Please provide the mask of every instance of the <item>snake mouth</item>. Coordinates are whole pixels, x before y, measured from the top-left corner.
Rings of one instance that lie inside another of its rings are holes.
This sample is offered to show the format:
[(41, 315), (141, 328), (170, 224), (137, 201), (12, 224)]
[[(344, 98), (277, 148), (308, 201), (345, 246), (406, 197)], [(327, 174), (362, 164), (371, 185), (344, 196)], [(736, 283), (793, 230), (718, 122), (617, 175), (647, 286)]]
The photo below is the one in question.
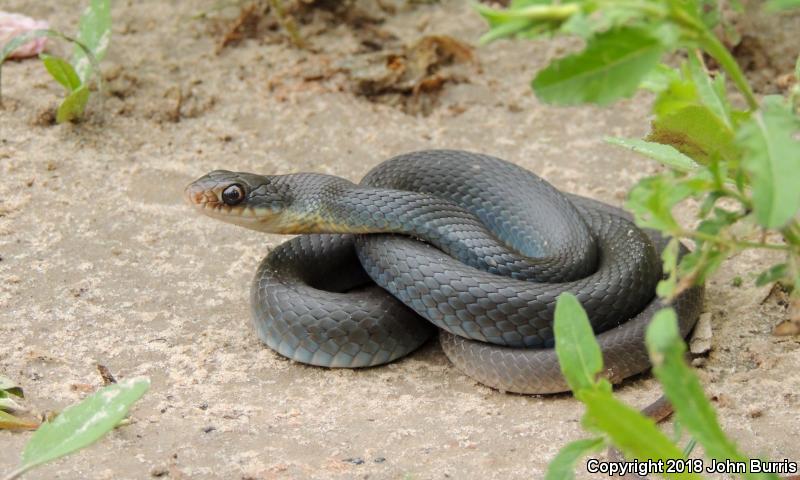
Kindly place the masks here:
[(244, 204), (231, 206), (221, 201), (222, 188), (203, 188), (193, 183), (186, 187), (184, 193), (184, 197), (187, 203), (203, 214), (229, 223), (233, 223), (251, 228), (258, 228), (258, 225), (262, 220), (254, 209)]
[(226, 204), (222, 199), (222, 193), (230, 185), (222, 184), (217, 184), (213, 186), (201, 185), (196, 181), (186, 187), (184, 197), (188, 204), (201, 213), (212, 218), (247, 228), (268, 233), (294, 233), (305, 230), (294, 225), (298, 222), (292, 216), (281, 212), (275, 209), (252, 204), (247, 201), (236, 205)]

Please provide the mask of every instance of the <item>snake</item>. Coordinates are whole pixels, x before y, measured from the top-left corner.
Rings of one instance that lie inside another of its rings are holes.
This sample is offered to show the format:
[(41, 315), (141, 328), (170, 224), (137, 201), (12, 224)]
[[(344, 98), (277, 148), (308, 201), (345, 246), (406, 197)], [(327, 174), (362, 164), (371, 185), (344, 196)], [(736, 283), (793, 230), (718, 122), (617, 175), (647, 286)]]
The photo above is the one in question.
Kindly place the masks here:
[[(438, 331), (442, 351), (457, 368), (484, 385), (503, 391), (530, 394), (568, 392), (554, 347), (553, 321), (556, 301), (563, 292), (573, 293), (586, 311), (604, 358), (604, 376), (616, 384), (651, 367), (644, 339), (646, 328), (656, 312), (668, 306), (676, 310), (680, 333), (686, 337), (702, 311), (703, 285), (686, 288), (668, 303), (654, 294), (663, 274), (660, 257), (670, 240), (654, 230), (640, 229), (625, 210), (586, 197), (563, 193), (539, 176), (515, 164), (489, 155), (457, 150), (423, 150), (395, 156), (373, 167), (359, 183), (321, 173), (260, 174), (214, 170), (186, 186), (185, 197), (198, 211), (213, 218), (266, 233), (297, 235), (271, 250), (260, 263), (250, 289), (251, 316), (256, 333), (263, 343), (283, 356), (310, 365), (335, 368), (373, 367), (399, 359), (423, 345)], [(689, 250), (680, 243), (681, 256)]]

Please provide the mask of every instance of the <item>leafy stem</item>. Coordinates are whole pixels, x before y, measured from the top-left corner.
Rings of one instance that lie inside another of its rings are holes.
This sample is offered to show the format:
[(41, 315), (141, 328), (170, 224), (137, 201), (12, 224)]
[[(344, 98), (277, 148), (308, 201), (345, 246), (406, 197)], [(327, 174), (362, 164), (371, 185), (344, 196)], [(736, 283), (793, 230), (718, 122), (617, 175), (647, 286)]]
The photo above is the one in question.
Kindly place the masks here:
[(701, 48), (718, 62), (723, 69), (727, 72), (731, 80), (737, 88), (744, 96), (750, 109), (754, 111), (758, 108), (758, 102), (744, 74), (731, 54), (713, 33), (704, 28), (700, 35), (699, 40)]
[(35, 467), (32, 465), (24, 466), (17, 469), (11, 472), (7, 475), (2, 478), (2, 480), (14, 480), (18, 478), (29, 470)]
[(699, 240), (724, 246), (730, 248), (740, 250), (751, 248), (758, 248), (783, 251), (792, 251), (792, 246), (763, 242), (754, 242), (739, 240), (735, 238), (726, 238), (722, 236), (709, 234), (704, 232), (681, 229), (675, 232), (675, 236)]
[(660, 4), (652, 2), (631, 1), (606, 0), (599, 2), (599, 9), (607, 8), (620, 7), (638, 11), (655, 19), (665, 19), (670, 13), (664, 8), (662, 8)]
[[(785, 227), (781, 231), (782, 234), (787, 241), (792, 244), (798, 246), (800, 249), (800, 224), (798, 224), (797, 220), (793, 220)], [(797, 253), (800, 255), (800, 252)]]
[(746, 211), (752, 209), (752, 201), (747, 197), (745, 193), (740, 191), (722, 187), (718, 190), (722, 195), (730, 197), (735, 199), (740, 202)]
[(564, 20), (580, 11), (580, 6), (574, 3), (558, 5), (533, 5), (523, 8), (512, 10), (497, 10), (478, 4), (474, 6), (479, 12), (489, 18), (497, 20), (509, 20), (513, 19), (536, 20)]

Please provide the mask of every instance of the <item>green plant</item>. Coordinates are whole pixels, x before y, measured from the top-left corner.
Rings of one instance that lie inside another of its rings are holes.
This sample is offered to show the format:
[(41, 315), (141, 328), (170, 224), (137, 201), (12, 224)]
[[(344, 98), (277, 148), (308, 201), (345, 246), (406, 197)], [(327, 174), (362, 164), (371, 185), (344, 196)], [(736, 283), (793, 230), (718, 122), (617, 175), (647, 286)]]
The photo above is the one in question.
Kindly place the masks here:
[(766, 5), (768, 9), (773, 11), (782, 10), (800, 7), (800, 0), (769, 0)]
[(7, 44), (0, 53), (0, 67), (14, 49), (38, 37), (50, 37), (74, 43), (74, 52), (69, 62), (58, 57), (43, 54), (39, 55), (45, 67), (52, 77), (67, 90), (67, 95), (56, 110), (56, 121), (60, 123), (78, 120), (83, 114), (90, 95), (89, 84), (94, 74), (99, 71), (99, 62), (104, 56), (110, 41), (111, 29), (110, 0), (92, 0), (81, 16), (77, 38), (72, 38), (53, 30), (35, 30), (19, 36)]
[(34, 433), (24, 449), (20, 466), (2, 479), (13, 480), (33, 468), (91, 445), (117, 426), (126, 415), (131, 405), (137, 401), (148, 390), (150, 383), (149, 379), (140, 377), (118, 384), (112, 384), (100, 389), (77, 404), (69, 407), (62, 412), (52, 421), (43, 423)]
[(38, 424), (24, 420), (13, 415), (9, 411), (20, 410), (20, 407), (12, 397), (24, 398), (24, 394), (21, 387), (9, 379), (0, 375), (0, 429), (22, 430), (27, 429), (34, 429), (38, 427)]
[[(800, 321), (800, 143), (797, 136), (800, 131), (800, 87), (796, 86), (785, 96), (756, 97), (742, 70), (713, 32), (720, 19), (720, 6), (716, 0), (574, 0), (557, 3), (546, 0), (513, 0), (506, 11), (475, 5), (492, 28), (482, 39), (483, 43), (507, 36), (531, 38), (561, 34), (578, 35), (586, 42), (582, 51), (555, 60), (537, 74), (531, 85), (540, 101), (561, 105), (592, 103), (606, 105), (644, 89), (655, 93), (651, 131), (646, 139), (607, 138), (609, 142), (638, 152), (670, 167), (667, 172), (643, 179), (631, 190), (627, 204), (640, 226), (657, 229), (673, 238), (661, 256), (668, 277), (659, 284), (657, 294), (668, 299), (694, 283), (703, 283), (728, 256), (747, 249), (767, 249), (783, 253), (784, 260), (757, 274), (756, 284), (779, 282), (792, 292), (793, 319)], [(556, 346), (561, 367), (576, 397), (587, 405), (584, 428), (603, 435), (567, 444), (552, 462), (547, 478), (571, 478), (575, 460), (611, 442), (629, 459), (682, 460), (686, 455), (647, 418), (613, 398), (609, 382), (595, 378), (602, 367), (602, 358), (582, 309), (573, 297), (559, 298), (555, 324)], [(647, 342), (655, 374), (675, 408), (678, 422), (702, 445), (710, 458), (744, 461), (744, 457), (720, 429), (713, 409), (704, 396), (698, 380), (681, 358), (685, 348), (679, 336), (672, 310), (658, 312), (647, 332)], [(699, 217), (694, 228), (682, 224), (673, 216), (673, 208), (694, 199)], [(661, 59), (676, 52), (684, 56), (678, 69), (665, 66)], [(692, 239), (696, 248), (679, 260), (679, 239)], [(767, 4), (772, 9), (800, 6), (799, 0), (773, 0)], [(704, 61), (704, 54), (714, 59), (721, 71), (711, 75)], [(698, 479), (698, 472), (684, 470), (673, 476)], [(744, 473), (747, 478), (778, 478), (770, 474)], [(729, 95), (728, 78), (741, 97)], [(800, 58), (794, 75), (800, 79)]]
[[(506, 36), (537, 37), (560, 34), (578, 35), (586, 41), (583, 51), (555, 60), (537, 74), (531, 85), (540, 100), (561, 105), (588, 103), (604, 105), (632, 95), (639, 88), (655, 92), (652, 127), (646, 140), (611, 138), (607, 141), (635, 150), (670, 167), (670, 171), (641, 180), (630, 193), (628, 204), (640, 226), (655, 228), (674, 238), (663, 254), (664, 268), (670, 276), (659, 285), (658, 294), (668, 299), (693, 283), (702, 283), (729, 256), (745, 249), (767, 249), (781, 252), (785, 259), (756, 275), (757, 284), (779, 282), (792, 291), (793, 317), (800, 321), (800, 146), (797, 135), (800, 130), (800, 90), (797, 86), (785, 97), (770, 95), (759, 100), (735, 60), (712, 32), (719, 20), (719, 6), (715, 0), (578, 0), (555, 4), (545, 0), (513, 0), (508, 10), (497, 10), (480, 5), (475, 6), (488, 21), (491, 29), (481, 40), (485, 42)], [(673, 215), (674, 207), (691, 199), (699, 204), (696, 228), (683, 225)], [(660, 63), (664, 55), (683, 51), (685, 58), (676, 70)], [(679, 238), (692, 239), (697, 247), (678, 262)], [(726, 79), (730, 79), (746, 105), (743, 109), (729, 96)], [(722, 71), (711, 75), (703, 61), (703, 53), (714, 59)], [(799, 0), (772, 0), (773, 8), (797, 6)], [(795, 75), (800, 76), (800, 60)]]
[[(573, 473), (577, 460), (610, 444), (615, 445), (630, 460), (641, 462), (628, 464), (639, 476), (654, 473), (671, 478), (699, 479), (712, 464), (688, 457), (687, 449), (682, 449), (658, 429), (654, 421), (614, 398), (609, 380), (597, 377), (603, 368), (602, 355), (585, 312), (576, 298), (566, 292), (558, 298), (555, 313), (554, 331), (557, 355), (564, 375), (576, 398), (586, 405), (586, 412), (582, 420), (583, 427), (599, 436), (575, 441), (563, 447), (550, 464), (546, 478), (550, 480), (574, 478)], [(685, 345), (680, 336), (674, 310), (664, 309), (657, 313), (647, 330), (646, 341), (654, 372), (674, 408), (678, 423), (703, 446), (706, 456), (718, 462), (730, 461), (747, 467), (742, 476), (749, 479), (778, 479), (775, 474), (750, 472), (751, 462), (724, 433), (718, 424), (715, 412), (704, 394), (698, 378), (684, 360)]]

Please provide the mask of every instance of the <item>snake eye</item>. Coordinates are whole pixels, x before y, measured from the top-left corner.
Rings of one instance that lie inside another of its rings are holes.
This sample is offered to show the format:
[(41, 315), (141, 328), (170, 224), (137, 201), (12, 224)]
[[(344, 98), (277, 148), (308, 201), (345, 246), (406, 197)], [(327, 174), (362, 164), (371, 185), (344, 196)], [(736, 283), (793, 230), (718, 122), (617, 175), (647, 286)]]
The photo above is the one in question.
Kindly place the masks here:
[(222, 199), (225, 204), (230, 206), (234, 206), (240, 203), (244, 198), (244, 191), (243, 187), (237, 184), (233, 184), (225, 188), (222, 193)]

